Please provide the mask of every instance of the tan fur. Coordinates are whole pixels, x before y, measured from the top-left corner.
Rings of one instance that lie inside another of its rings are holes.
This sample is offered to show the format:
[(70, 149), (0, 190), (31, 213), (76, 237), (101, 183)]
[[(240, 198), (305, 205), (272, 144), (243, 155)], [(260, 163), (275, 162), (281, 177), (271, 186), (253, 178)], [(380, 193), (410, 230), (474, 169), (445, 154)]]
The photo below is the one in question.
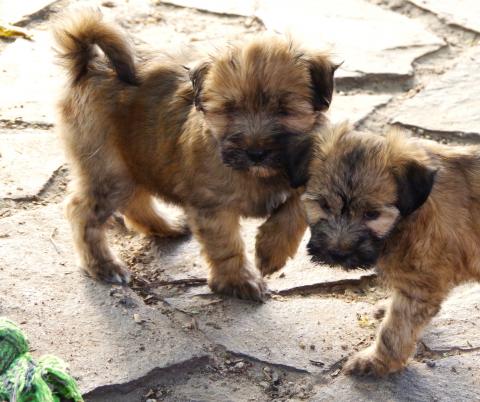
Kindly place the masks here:
[[(260, 38), (240, 46), (235, 46), (198, 64), (191, 71), (173, 62), (150, 63), (146, 66), (135, 66), (116, 61), (133, 59), (115, 28), (103, 22), (97, 15), (86, 12), (70, 23), (57, 29), (60, 54), (67, 62), (71, 81), (60, 103), (60, 129), (71, 164), (75, 182), (67, 209), (82, 267), (93, 276), (112, 282), (128, 282), (128, 274), (120, 262), (114, 258), (105, 241), (104, 224), (115, 210), (122, 211), (131, 227), (148, 234), (175, 236), (185, 233), (184, 227), (161, 216), (152, 204), (154, 195), (185, 208), (191, 230), (201, 244), (203, 252), (211, 268), (209, 283), (213, 290), (246, 298), (261, 299), (264, 291), (263, 277), (248, 260), (239, 231), (239, 221), (242, 216), (267, 217), (257, 236), (257, 267), (264, 275), (281, 268), (295, 253), (306, 226), (298, 190), (290, 189), (288, 173), (283, 162), (290, 149), (295, 147), (295, 138), (309, 138), (309, 133), (324, 122), (323, 112), (328, 106), (333, 90), (333, 66), (324, 55), (303, 53), (295, 46), (279, 39)], [(108, 57), (110, 64), (94, 48), (99, 45)], [(136, 76), (136, 83), (123, 79), (119, 69), (126, 76)]]
[[(409, 138), (396, 130), (383, 137), (373, 134), (352, 132), (346, 125), (326, 130), (317, 140), (315, 153), (310, 166), (310, 177), (305, 196), (309, 200), (305, 205), (307, 215), (312, 216), (310, 251), (319, 262), (339, 253), (337, 246), (343, 241), (344, 251), (349, 253), (374, 252), (375, 248), (369, 241), (376, 236), (381, 242), (376, 260), (372, 262), (392, 289), (393, 294), (375, 342), (372, 346), (350, 358), (344, 368), (347, 373), (380, 376), (401, 370), (407, 363), (424, 328), (439, 310), (442, 303), (454, 286), (471, 281), (480, 281), (480, 148), (476, 146), (446, 146), (431, 141)], [(424, 202), (414, 210), (400, 216), (402, 194), (410, 190), (409, 198), (422, 191), (418, 178), (418, 177), (434, 177), (433, 188)], [(415, 170), (417, 187), (401, 188), (410, 165)], [(311, 207), (314, 200), (329, 205), (329, 211), (317, 221), (318, 211)], [(380, 215), (376, 219), (366, 220), (365, 211), (376, 209)], [(348, 201), (348, 218), (342, 218), (340, 210), (346, 206), (341, 198)], [(342, 239), (337, 239), (338, 225), (343, 225)], [(339, 264), (349, 269), (349, 256)], [(344, 161), (353, 155), (352, 165)]]

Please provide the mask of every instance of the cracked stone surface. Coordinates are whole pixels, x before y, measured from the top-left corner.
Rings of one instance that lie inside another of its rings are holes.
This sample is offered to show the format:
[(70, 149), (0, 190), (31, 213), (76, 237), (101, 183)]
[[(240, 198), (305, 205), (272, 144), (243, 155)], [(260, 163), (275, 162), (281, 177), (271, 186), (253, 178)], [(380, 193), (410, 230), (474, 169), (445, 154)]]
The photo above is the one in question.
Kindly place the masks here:
[(12, 24), (17, 22), (41, 10), (45, 7), (54, 2), (53, 0), (39, 0), (17, 1), (7, 1), (9, 0), (0, 2), (0, 12), (1, 20), (8, 23)]
[(0, 130), (0, 198), (19, 198), (32, 197), (39, 193), (46, 184), (53, 174), (62, 164), (64, 160), (62, 151), (60, 148), (58, 138), (53, 132), (41, 130), (33, 130)]
[(416, 58), (440, 48), (444, 43), (440, 38), (429, 32), (418, 22), (360, 0), (343, 0), (332, 2), (323, 2), (320, 11), (318, 3), (314, 0), (300, 0), (295, 3), (295, 7), (272, 0), (263, 0), (260, 4), (257, 14), (268, 29), (293, 35), (293, 37), (314, 48), (322, 47), (331, 49), (344, 62), (336, 77), (361, 77), (367, 75), (378, 74), (386, 76), (404, 76), (411, 75), (413, 71), (411, 64)]
[(188, 7), (223, 14), (247, 16), (253, 16), (258, 6), (259, 0), (245, 0), (233, 2), (232, 1), (216, 0), (211, 0), (207, 1), (203, 0), (168, 0), (166, 3), (174, 4), (180, 6)]
[[(18, 322), (29, 337), (33, 350), (39, 355), (49, 352), (54, 353), (65, 359), (77, 377), (82, 391), (87, 392), (100, 386), (130, 382), (148, 374), (153, 369), (183, 362), (204, 354), (204, 338), (194, 333), (188, 333), (160, 310), (148, 307), (132, 290), (115, 288), (101, 284), (83, 276), (75, 266), (67, 223), (63, 217), (61, 205), (55, 204), (29, 211), (22, 211), (0, 221), (0, 239), (2, 251), (0, 258), (0, 315), (5, 315)], [(133, 314), (139, 317), (136, 321)]]
[(433, 320), (423, 340), (428, 347), (433, 350), (466, 349), (471, 349), (480, 348), (480, 327), (478, 324), (478, 319), (480, 315), (480, 285), (473, 286), (464, 286), (456, 289), (442, 307), (441, 311)]
[(431, 11), (450, 24), (454, 24), (473, 31), (480, 32), (480, 21), (479, 17), (480, 13), (480, 3), (475, 0), (464, 0), (460, 3), (455, 0), (408, 0), (412, 3), (424, 9)]
[(354, 94), (356, 95), (338, 95), (333, 99), (330, 111), (330, 117), (333, 122), (340, 122), (348, 119), (352, 124), (358, 124), (370, 115), (375, 109), (388, 103), (392, 97), (388, 95)]
[[(132, 270), (134, 281), (126, 288), (100, 284), (81, 274), (76, 265), (69, 229), (61, 208), (69, 173), (54, 128), (54, 102), (63, 81), (53, 61), (52, 43), (48, 32), (57, 13), (70, 6), (94, 5), (121, 25), (141, 47), (139, 55), (153, 50), (179, 56), (184, 64), (198, 59), (212, 48), (269, 30), (289, 32), (308, 47), (331, 48), (339, 60), (345, 60), (329, 114), (333, 121), (349, 120), (361, 130), (386, 132), (392, 123), (403, 125), (412, 135), (443, 133), (442, 141), (474, 142), (480, 133), (477, 92), (480, 37), (465, 29), (477, 30), (478, 3), (467, 0), (454, 8), (449, 0), (359, 0), (279, 2), (268, 0), (234, 1), (171, 0), (172, 5), (156, 0), (67, 0), (0, 2), (0, 18), (17, 22), (36, 39), (31, 42), (21, 39), (0, 41), (0, 261), (0, 314), (16, 320), (27, 333), (35, 356), (53, 352), (67, 361), (88, 402), (231, 401), (471, 401), (480, 399), (480, 285), (463, 286), (455, 290), (426, 329), (416, 355), (404, 372), (378, 381), (345, 377), (340, 370), (346, 357), (370, 344), (379, 323), (372, 317), (377, 303), (389, 295), (372, 271), (346, 271), (313, 265), (306, 253), (307, 232), (296, 256), (266, 281), (271, 292), (263, 305), (214, 295), (206, 285), (207, 269), (196, 240), (190, 237), (173, 240), (144, 238), (124, 228), (120, 215), (108, 223), (110, 245)], [(247, 252), (253, 262), (255, 233), (262, 220), (244, 219), (241, 224)], [(179, 209), (158, 203), (172, 217), (182, 214)], [(433, 14), (409, 4), (413, 2), (432, 10)]]
[(406, 100), (398, 109), (393, 119), (394, 122), (404, 125), (417, 127), (428, 130), (446, 133), (452, 132), (478, 137), (480, 133), (480, 120), (478, 116), (478, 103), (476, 87), (480, 76), (480, 71), (477, 67), (480, 62), (480, 48), (476, 46), (466, 51), (453, 68), (437, 79), (432, 81), (426, 88), (410, 99)]
[(452, 401), (475, 401), (479, 399), (479, 382), (480, 370), (478, 364), (479, 352), (457, 356), (453, 356), (435, 361), (433, 368), (424, 363), (413, 362), (401, 375), (395, 375), (387, 379), (378, 380), (360, 379), (353, 379), (346, 377), (340, 377), (328, 385), (320, 389), (318, 393), (313, 396), (311, 400), (320, 401), (327, 401), (336, 400), (348, 402), (363, 401), (371, 401), (380, 402), (388, 400), (402, 401), (439, 401), (443, 402)]
[(54, 63), (54, 53), (52, 49), (52, 40), (48, 33), (41, 31), (31, 31), (34, 40), (17, 39), (2, 52), (0, 60), (0, 86), (2, 90), (2, 97), (0, 97), (0, 120), (14, 120), (51, 126), (55, 119), (55, 102), (62, 85), (61, 75), (57, 67)]
[(372, 328), (362, 328), (357, 319), (357, 314), (364, 315), (372, 312), (372, 305), (365, 303), (348, 303), (342, 300), (333, 298), (293, 298), (288, 300), (274, 299), (261, 305), (248, 302), (226, 301), (220, 305), (213, 305), (197, 316), (201, 330), (211, 339), (214, 339), (231, 351), (242, 355), (253, 356), (257, 359), (277, 365), (282, 365), (305, 371), (316, 372), (329, 369), (351, 351), (354, 345), (362, 344), (374, 333)]
[[(146, 248), (141, 248), (141, 258), (136, 259), (133, 268), (135, 272), (140, 272), (148, 277), (155, 277), (155, 279), (170, 280), (207, 279), (208, 269), (206, 262), (200, 254), (200, 246), (195, 238), (178, 240), (160, 239), (149, 243)], [(305, 247), (311, 234), (307, 231), (295, 257), (289, 260), (284, 268), (267, 279), (266, 284), (272, 292), (287, 293), (308, 289), (317, 285), (334, 285), (339, 282), (348, 281), (357, 281), (362, 278), (373, 274), (372, 270), (361, 270), (347, 271), (318, 266), (311, 262)], [(255, 245), (255, 237), (257, 228), (262, 222), (261, 220), (245, 219), (242, 224), (242, 235), (245, 241), (247, 254), (252, 262), (254, 261)]]

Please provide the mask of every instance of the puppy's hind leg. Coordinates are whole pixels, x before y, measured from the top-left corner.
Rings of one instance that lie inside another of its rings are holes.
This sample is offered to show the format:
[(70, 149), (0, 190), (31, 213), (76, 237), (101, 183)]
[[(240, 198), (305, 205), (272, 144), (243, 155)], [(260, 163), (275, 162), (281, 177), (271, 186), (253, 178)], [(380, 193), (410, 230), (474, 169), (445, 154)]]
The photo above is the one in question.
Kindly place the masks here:
[(131, 187), (121, 179), (108, 180), (98, 180), (96, 185), (78, 182), (76, 187), (68, 199), (66, 205), (66, 213), (72, 228), (74, 243), (78, 253), (81, 267), (92, 277), (110, 283), (127, 284), (130, 279), (130, 275), (125, 267), (112, 253), (107, 243), (105, 233), (105, 223), (114, 211), (126, 203), (131, 193)]
[(137, 188), (132, 196), (123, 212), (125, 216), (125, 222), (128, 227), (146, 235), (165, 237), (175, 237), (182, 236), (189, 233), (188, 227), (185, 221), (180, 220), (176, 221), (172, 220), (165, 216), (155, 207), (154, 198), (150, 193), (143, 189)]

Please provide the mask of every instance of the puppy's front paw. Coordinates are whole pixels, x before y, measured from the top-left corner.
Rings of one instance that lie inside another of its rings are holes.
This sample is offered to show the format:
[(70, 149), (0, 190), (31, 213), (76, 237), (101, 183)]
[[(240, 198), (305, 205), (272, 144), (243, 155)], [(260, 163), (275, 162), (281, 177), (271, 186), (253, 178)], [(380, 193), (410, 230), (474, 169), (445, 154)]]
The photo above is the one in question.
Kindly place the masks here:
[(127, 285), (130, 281), (130, 273), (121, 262), (115, 261), (106, 261), (108, 262), (98, 263), (89, 267), (85, 270), (88, 275), (98, 280), (109, 283), (114, 284)]
[(256, 266), (263, 276), (271, 274), (281, 269), (286, 263), (289, 256), (284, 253), (280, 252), (276, 253), (266, 252), (259, 248), (256, 254)]
[(387, 361), (377, 354), (373, 346), (372, 346), (352, 356), (347, 362), (343, 368), (343, 370), (347, 375), (366, 376), (381, 377), (393, 372), (397, 371), (400, 367), (397, 369)]
[(214, 292), (224, 294), (242, 299), (258, 301), (263, 302), (266, 290), (266, 286), (262, 278), (258, 272), (249, 269), (245, 269), (240, 272), (236, 272), (234, 275), (216, 274), (212, 274), (208, 282), (209, 286)]

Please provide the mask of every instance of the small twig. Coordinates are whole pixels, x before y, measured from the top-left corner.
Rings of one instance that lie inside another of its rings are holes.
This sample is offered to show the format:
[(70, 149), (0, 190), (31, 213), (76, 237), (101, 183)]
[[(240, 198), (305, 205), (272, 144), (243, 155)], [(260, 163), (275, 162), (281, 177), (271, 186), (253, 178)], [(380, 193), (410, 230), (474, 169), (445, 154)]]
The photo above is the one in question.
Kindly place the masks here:
[(192, 278), (190, 279), (182, 279), (167, 281), (169, 280), (155, 281), (150, 283), (149, 286), (157, 287), (161, 286), (178, 285), (197, 286), (201, 286), (207, 284), (207, 279), (203, 278)]
[(310, 359), (309, 361), (312, 365), (320, 367), (324, 367), (325, 365), (325, 363), (321, 361), (318, 361)]
[(57, 232), (57, 228), (54, 228), (49, 238), (49, 240), (54, 248), (58, 255), (62, 255), (61, 254), (53, 238), (56, 234)]

